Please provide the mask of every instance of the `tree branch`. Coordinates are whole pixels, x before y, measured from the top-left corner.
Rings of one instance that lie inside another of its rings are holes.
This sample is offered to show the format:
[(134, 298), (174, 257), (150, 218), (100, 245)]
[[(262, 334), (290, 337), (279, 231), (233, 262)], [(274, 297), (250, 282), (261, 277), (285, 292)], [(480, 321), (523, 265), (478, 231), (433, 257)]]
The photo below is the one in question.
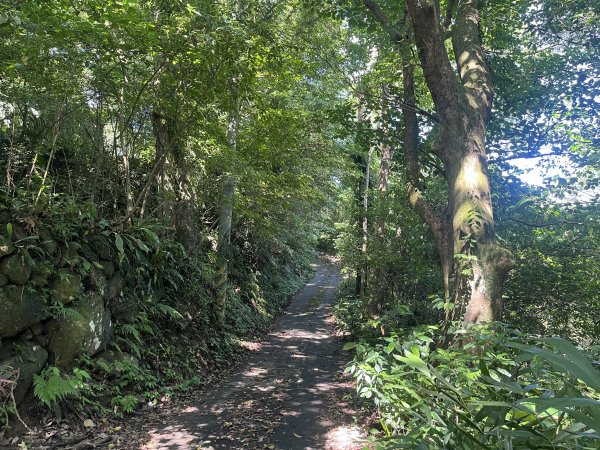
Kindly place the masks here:
[(370, 11), (373, 18), (379, 22), (384, 30), (388, 33), (392, 42), (398, 44), (402, 42), (403, 36), (401, 32), (394, 26), (390, 25), (389, 20), (384, 12), (376, 1), (372, 0), (363, 0), (363, 3), (368, 10)]
[(442, 123), (449, 122), (454, 111), (462, 99), (462, 93), (457, 82), (447, 54), (444, 42), (443, 31), (438, 21), (435, 6), (431, 0), (407, 0), (408, 10), (412, 19), (415, 38), (426, 81), (430, 91), (438, 114)]
[[(399, 96), (390, 95), (387, 99), (367, 92), (362, 91), (359, 89), (350, 81), (351, 77), (338, 66), (332, 62), (316, 48), (312, 47), (315, 55), (317, 57), (327, 65), (330, 69), (341, 74), (344, 81), (348, 88), (358, 96), (368, 97), (383, 101), (404, 111), (406, 110), (413, 111), (419, 114), (427, 117), (438, 124), (440, 119), (433, 113), (419, 107), (414, 103), (408, 104), (398, 97)], [(304, 42), (310, 44), (309, 40)], [(304, 39), (301, 36), (300, 39)]]
[[(408, 41), (408, 33), (391, 25), (387, 16), (378, 3), (374, 0), (363, 0), (363, 3), (370, 12), (374, 19), (380, 23), (382, 27), (388, 34), (392, 42), (400, 47), (401, 54), (409, 49), (403, 48), (408, 46), (403, 44)], [(436, 122), (439, 122), (439, 118), (428, 112), (417, 107), (414, 99), (411, 103), (401, 100), (396, 100), (396, 105), (405, 110), (413, 110), (428, 117)], [(402, 22), (406, 25), (406, 16)], [(403, 54), (405, 60), (407, 55), (406, 55)]]
[[(443, 255), (443, 248), (446, 241), (444, 237), (444, 220), (442, 214), (435, 210), (423, 195), (420, 189), (421, 185), (418, 152), (418, 143), (419, 127), (416, 114), (412, 111), (404, 111), (404, 126), (403, 145), (406, 168), (409, 181), (408, 196), (409, 201), (412, 207), (431, 230), (441, 255)], [(414, 66), (407, 58), (403, 58), (403, 80), (404, 102), (409, 103), (415, 103)]]

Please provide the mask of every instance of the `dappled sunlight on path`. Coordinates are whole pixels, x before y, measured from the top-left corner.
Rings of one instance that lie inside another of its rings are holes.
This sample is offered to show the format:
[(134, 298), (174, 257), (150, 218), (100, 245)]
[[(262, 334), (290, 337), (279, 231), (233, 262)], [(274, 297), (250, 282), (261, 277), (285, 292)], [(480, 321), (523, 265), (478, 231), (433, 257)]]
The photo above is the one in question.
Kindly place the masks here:
[(162, 424), (149, 424), (146, 429), (149, 437), (144, 449), (248, 449), (262, 448), (271, 449), (359, 449), (360, 431), (351, 425), (354, 412), (341, 398), (349, 391), (348, 380), (342, 379), (343, 357), (340, 344), (335, 336), (330, 323), (330, 305), (339, 281), (338, 268), (333, 264), (325, 262), (318, 266), (315, 276), (294, 298), (289, 308), (276, 327), (260, 345), (246, 343), (254, 352), (242, 368), (223, 382), (212, 395), (201, 396), (189, 402)]

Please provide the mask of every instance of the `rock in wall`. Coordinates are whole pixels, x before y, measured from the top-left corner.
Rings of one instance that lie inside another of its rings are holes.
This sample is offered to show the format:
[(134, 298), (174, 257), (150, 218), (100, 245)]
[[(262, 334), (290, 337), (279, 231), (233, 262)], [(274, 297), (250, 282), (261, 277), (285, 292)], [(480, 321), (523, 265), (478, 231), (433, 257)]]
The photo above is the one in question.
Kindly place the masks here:
[[(59, 236), (53, 236), (47, 228), (28, 230), (20, 226), (17, 220), (4, 209), (0, 221), (0, 368), (8, 366), (19, 370), (19, 377), (14, 392), (17, 403), (21, 402), (30, 388), (34, 375), (40, 373), (48, 362), (67, 370), (71, 368), (76, 358), (82, 354), (95, 355), (105, 350), (112, 336), (113, 320), (110, 307), (121, 294), (124, 279), (119, 269), (117, 252), (111, 239), (99, 230), (86, 230), (86, 235), (67, 242)], [(8, 233), (9, 227), (15, 233)]]

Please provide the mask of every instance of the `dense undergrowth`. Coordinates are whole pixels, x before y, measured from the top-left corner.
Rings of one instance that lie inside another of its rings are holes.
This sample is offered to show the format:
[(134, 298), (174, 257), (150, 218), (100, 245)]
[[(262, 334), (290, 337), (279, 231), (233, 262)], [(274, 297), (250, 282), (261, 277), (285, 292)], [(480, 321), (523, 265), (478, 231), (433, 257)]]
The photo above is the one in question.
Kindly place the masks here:
[[(309, 239), (294, 241), (295, 249), (280, 241), (272, 241), (269, 254), (244, 251), (234, 236), (232, 254), (232, 281), (229, 287), (225, 324), (220, 326), (215, 316), (213, 284), (215, 255), (207, 238), (203, 250), (190, 255), (171, 237), (172, 233), (158, 222), (140, 221), (127, 226), (99, 218), (93, 205), (65, 196), (53, 196), (35, 210), (17, 199), (2, 199), (11, 216), (10, 226), (19, 236), (11, 236), (19, 253), (29, 258), (35, 264), (34, 271), (54, 272), (45, 259), (44, 244), (51, 240), (57, 241), (60, 252), (68, 253), (68, 261), (63, 257), (59, 260), (84, 280), (101, 265), (85, 243), (97, 235), (104, 236), (117, 262), (116, 269), (124, 276), (121, 291), (110, 306), (113, 310), (113, 335), (106, 351), (94, 357), (84, 352), (68, 367), (60, 367), (60, 361), (52, 361), (33, 379), (34, 402), (45, 407), (29, 406), (28, 411), (48, 412), (58, 419), (74, 410), (79, 417), (131, 413), (142, 404), (155, 404), (209, 382), (230, 364), (241, 349), (238, 341), (265, 331), (283, 306), (311, 272), (310, 263), (314, 255)], [(72, 306), (87, 301), (84, 292), (68, 306), (55, 301), (52, 287), (30, 285), (26, 289), (42, 290), (51, 318), (78, 315)], [(14, 405), (4, 396), (0, 425), (5, 426)], [(17, 378), (5, 369), (0, 377), (8, 383), (16, 383)], [(254, 258), (254, 264), (248, 264), (243, 258)], [(26, 230), (22, 224), (36, 224)]]
[(500, 323), (466, 327), (456, 324), (446, 329), (437, 324), (416, 325), (410, 308), (398, 308), (376, 320), (368, 320), (365, 306), (351, 291), (352, 286), (346, 285), (338, 297), (335, 309), (339, 325), (352, 335), (352, 341), (344, 346), (355, 353), (346, 370), (356, 379), (359, 396), (373, 403), (379, 414), (381, 429), (372, 432), (385, 436), (375, 441), (377, 448), (468, 449), (597, 448), (600, 438), (600, 373), (593, 364), (599, 357), (599, 347), (583, 350), (560, 338), (541, 338), (524, 333)]

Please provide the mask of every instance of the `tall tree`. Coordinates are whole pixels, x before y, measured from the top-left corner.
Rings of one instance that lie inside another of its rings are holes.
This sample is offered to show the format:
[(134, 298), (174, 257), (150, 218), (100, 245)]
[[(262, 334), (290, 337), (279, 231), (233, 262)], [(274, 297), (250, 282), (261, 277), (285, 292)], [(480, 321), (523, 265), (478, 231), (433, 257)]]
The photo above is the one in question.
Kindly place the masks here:
[[(380, 116), (378, 120), (378, 126), (381, 132), (381, 141), (378, 148), (380, 154), (378, 175), (377, 198), (377, 216), (374, 229), (373, 246), (373, 251), (383, 256), (385, 244), (385, 233), (389, 209), (389, 194), (390, 168), (393, 156), (393, 147), (390, 136), (392, 127), (389, 103), (390, 98), (389, 87), (385, 82), (381, 87), (381, 95), (384, 105), (381, 109)], [(374, 266), (373, 271), (373, 288), (369, 300), (369, 311), (372, 316), (376, 317), (382, 313), (385, 297), (389, 289), (386, 280), (386, 262), (380, 259)]]
[[(442, 161), (448, 192), (447, 211), (438, 212), (428, 203), (418, 187), (418, 167), (415, 171), (416, 125), (410, 117), (405, 118), (405, 145), (411, 145), (407, 152), (412, 181), (410, 196), (411, 202), (430, 227), (436, 240), (446, 283), (451, 283), (447, 267), (453, 266), (454, 282), (454, 319), (461, 317), (468, 322), (494, 321), (500, 318), (502, 305), (502, 289), (505, 278), (512, 265), (511, 253), (499, 245), (495, 237), (491, 190), (486, 158), (485, 136), (492, 105), (493, 89), (491, 74), (486, 64), (479, 32), (479, 13), (477, 0), (460, 0), (457, 5), (449, 1), (443, 23), (437, 3), (431, 0), (407, 0), (404, 21), (410, 18), (421, 65), (427, 86), (433, 100), (439, 123), (430, 151)], [(364, 0), (364, 4), (398, 46), (400, 53), (406, 55), (402, 43), (408, 34), (391, 22), (379, 4), (372, 0)], [(414, 109), (411, 87), (411, 67), (405, 67), (404, 74), (405, 102)], [(456, 66), (454, 70), (445, 42), (447, 34), (451, 37)]]

